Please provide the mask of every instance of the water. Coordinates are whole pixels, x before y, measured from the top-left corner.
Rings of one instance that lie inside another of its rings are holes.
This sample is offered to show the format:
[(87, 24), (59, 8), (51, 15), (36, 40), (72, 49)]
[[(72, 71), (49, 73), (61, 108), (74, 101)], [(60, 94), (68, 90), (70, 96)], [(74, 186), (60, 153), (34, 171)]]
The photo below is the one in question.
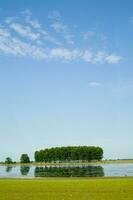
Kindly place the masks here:
[(16, 178), (35, 177), (96, 177), (121, 176), (133, 176), (133, 164), (102, 164), (104, 165), (86, 166), (61, 166), (63, 167), (55, 166), (46, 166), (48, 167), (42, 166), (7, 166), (1, 165), (0, 168), (0, 178)]

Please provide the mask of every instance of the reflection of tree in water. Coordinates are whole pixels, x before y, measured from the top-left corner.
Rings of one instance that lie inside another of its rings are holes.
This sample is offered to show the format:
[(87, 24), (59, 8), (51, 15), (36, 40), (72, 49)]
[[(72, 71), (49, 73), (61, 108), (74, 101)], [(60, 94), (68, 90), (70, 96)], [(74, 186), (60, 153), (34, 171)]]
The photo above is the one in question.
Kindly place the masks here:
[(21, 175), (25, 176), (28, 175), (28, 174), (30, 170), (30, 166), (21, 166), (20, 169)]
[(36, 167), (35, 170), (35, 177), (71, 177), (69, 176), (76, 177), (100, 177), (104, 176), (104, 168), (103, 170), (102, 166), (86, 166), (82, 167)]
[(7, 166), (6, 169), (7, 174), (8, 173), (11, 172), (13, 167), (11, 166)]

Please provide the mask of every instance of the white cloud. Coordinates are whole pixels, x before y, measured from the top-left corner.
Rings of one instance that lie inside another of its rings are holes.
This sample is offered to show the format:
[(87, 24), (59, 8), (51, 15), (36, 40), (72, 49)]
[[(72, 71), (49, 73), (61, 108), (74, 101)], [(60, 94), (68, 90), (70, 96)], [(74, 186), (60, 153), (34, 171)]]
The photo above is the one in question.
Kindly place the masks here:
[(19, 39), (12, 36), (9, 32), (5, 30), (1, 31), (1, 28), (0, 31), (0, 54), (12, 55), (24, 57), (31, 57), (35, 59), (45, 59), (47, 56), (45, 49), (35, 45), (32, 45), (29, 43), (24, 42)]
[(44, 41), (52, 44), (59, 45), (63, 45), (57, 39), (52, 36), (45, 30), (43, 28), (40, 23), (39, 23), (37, 19), (32, 20), (32, 12), (30, 10), (26, 10), (22, 12), (23, 19), (23, 23), (21, 17), (7, 17), (5, 21), (6, 24), (8, 24), (8, 27), (12, 28), (15, 31), (22, 36), (31, 40), (35, 40), (37, 44), (43, 45), (44, 43)]
[(81, 56), (84, 61), (88, 62), (92, 62), (93, 56), (92, 52), (88, 50), (85, 50), (82, 54), (82, 56)]
[(64, 37), (68, 44), (74, 44), (74, 40), (72, 39), (74, 39), (74, 35), (72, 34), (65, 34)]
[(29, 23), (33, 28), (41, 28), (41, 26), (37, 20), (32, 20), (27, 18), (26, 20), (28, 24)]
[(51, 26), (54, 30), (62, 36), (68, 44), (74, 44), (73, 38), (74, 40), (74, 34), (72, 34), (68, 26), (62, 21), (60, 13), (56, 11), (55, 11), (48, 16), (51, 21), (52, 21)]
[(59, 33), (65, 32), (67, 28), (66, 25), (63, 24), (59, 22), (55, 22), (51, 24), (51, 27), (54, 28), (55, 31)]
[(99, 82), (93, 81), (92, 81), (90, 83), (89, 81), (89, 86), (94, 87), (99, 87), (103, 85)]
[[(118, 64), (121, 61), (122, 57), (113, 53), (109, 53), (104, 51), (94, 51), (92, 47), (88, 48), (81, 47), (77, 48), (76, 44), (74, 44), (73, 39), (73, 35), (69, 29), (68, 26), (63, 23), (60, 13), (56, 12), (48, 17), (52, 20), (52, 24), (48, 25), (57, 33), (55, 34), (58, 38), (51, 36), (51, 33), (43, 28), (43, 25), (39, 23), (37, 19), (32, 19), (32, 13), (30, 10), (26, 10), (19, 16), (11, 17), (7, 17), (5, 21), (0, 26), (0, 54), (12, 55), (17, 56), (26, 57), (30, 57), (36, 59), (57, 59), (62, 61), (66, 60), (67, 61), (81, 61), (93, 64), (98, 63)], [(73, 44), (73, 48), (70, 48), (68, 44)], [(63, 37), (66, 42), (62, 42), (62, 37)], [(88, 34), (92, 35), (94, 33), (88, 32)], [(56, 34), (60, 32), (60, 36)], [(81, 39), (80, 43), (83, 40)]]
[(50, 53), (51, 57), (65, 59), (66, 60), (70, 60), (68, 61), (73, 60), (77, 58), (79, 54), (78, 50), (74, 49), (75, 50), (71, 50), (59, 48), (54, 48), (56, 49), (52, 49)]
[(87, 50), (86, 50), (82, 53), (81, 57), (84, 61), (94, 63), (102, 63), (115, 64), (119, 63), (121, 61), (122, 57), (114, 54), (108, 54), (108, 53), (104, 51), (100, 51), (95, 53), (91, 51)]
[(34, 33), (31, 29), (30, 27), (26, 26), (16, 23), (11, 23), (10, 25), (10, 29), (11, 28), (19, 34), (24, 37), (28, 37), (29, 39), (34, 40), (38, 39), (40, 36), (40, 34), (38, 33)]
[(92, 37), (95, 36), (95, 32), (93, 31), (87, 31), (87, 32), (83, 34), (83, 39), (86, 40), (87, 40)]
[(105, 61), (106, 61), (110, 64), (116, 64), (120, 62), (122, 58), (123, 57), (113, 54), (106, 56)]
[(24, 16), (32, 17), (32, 14), (31, 10), (27, 9), (21, 12)]
[(59, 32), (68, 44), (74, 44), (74, 40), (73, 42), (74, 35), (70, 33), (69, 34), (68, 27), (66, 25), (61, 22), (55, 22), (51, 24), (51, 26), (58, 34)]
[(39, 20), (33, 19), (32, 18), (32, 12), (28, 9), (27, 9), (23, 11), (22, 14), (25, 18), (26, 22), (32, 26), (32, 27), (36, 29), (37, 27), (37, 29), (42, 27), (41, 26), (41, 24), (37, 21)]
[(6, 30), (1, 27), (0, 30), (0, 36), (9, 37), (10, 35), (10, 33)]
[(56, 10), (55, 10), (49, 14), (48, 17), (48, 18), (52, 20), (57, 20), (58, 22), (61, 18), (61, 17), (60, 13)]
[(106, 53), (101, 51), (98, 52), (98, 54), (97, 52), (93, 61), (95, 63), (103, 63), (106, 57)]
[(20, 18), (18, 16), (14, 16), (12, 17), (7, 17), (6, 16), (5, 23), (9, 25), (15, 21), (16, 21)]

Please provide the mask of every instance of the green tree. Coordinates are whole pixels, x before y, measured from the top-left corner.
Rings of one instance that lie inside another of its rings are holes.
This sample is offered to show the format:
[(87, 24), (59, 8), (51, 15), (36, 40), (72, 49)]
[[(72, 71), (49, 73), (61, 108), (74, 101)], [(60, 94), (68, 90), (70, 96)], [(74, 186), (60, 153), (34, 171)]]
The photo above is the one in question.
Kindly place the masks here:
[(103, 157), (103, 149), (101, 147), (89, 146), (68, 146), (66, 147), (56, 147), (42, 150), (38, 151), (35, 152), (35, 161), (38, 162), (56, 162), (56, 161), (60, 162), (77, 161), (84, 161), (101, 160)]
[(5, 161), (6, 164), (10, 164), (13, 163), (12, 159), (9, 157), (7, 157)]
[(30, 159), (28, 155), (29, 154), (22, 154), (20, 158), (20, 162), (23, 163), (30, 163)]

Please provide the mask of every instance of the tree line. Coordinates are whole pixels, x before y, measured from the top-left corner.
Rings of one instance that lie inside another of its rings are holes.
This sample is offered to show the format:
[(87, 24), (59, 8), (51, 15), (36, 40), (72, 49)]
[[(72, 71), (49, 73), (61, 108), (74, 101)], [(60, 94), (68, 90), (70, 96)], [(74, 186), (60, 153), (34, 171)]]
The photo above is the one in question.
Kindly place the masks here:
[[(84, 161), (101, 160), (103, 157), (103, 150), (101, 147), (89, 146), (68, 146), (66, 147), (60, 147), (48, 148), (37, 151), (35, 151), (34, 156), (36, 162), (62, 162), (79, 161)], [(22, 154), (20, 158), (20, 163), (29, 163), (31, 162), (29, 157), (28, 154)], [(17, 162), (13, 162), (11, 158), (9, 157), (7, 157), (5, 161), (6, 164), (14, 164)]]
[(66, 162), (73, 161), (84, 161), (101, 160), (103, 157), (103, 149), (101, 147), (89, 146), (68, 146), (66, 147), (61, 147), (47, 148), (43, 150), (35, 151), (34, 157), (36, 162), (53, 162), (57, 161), (62, 162), (68, 161)]

